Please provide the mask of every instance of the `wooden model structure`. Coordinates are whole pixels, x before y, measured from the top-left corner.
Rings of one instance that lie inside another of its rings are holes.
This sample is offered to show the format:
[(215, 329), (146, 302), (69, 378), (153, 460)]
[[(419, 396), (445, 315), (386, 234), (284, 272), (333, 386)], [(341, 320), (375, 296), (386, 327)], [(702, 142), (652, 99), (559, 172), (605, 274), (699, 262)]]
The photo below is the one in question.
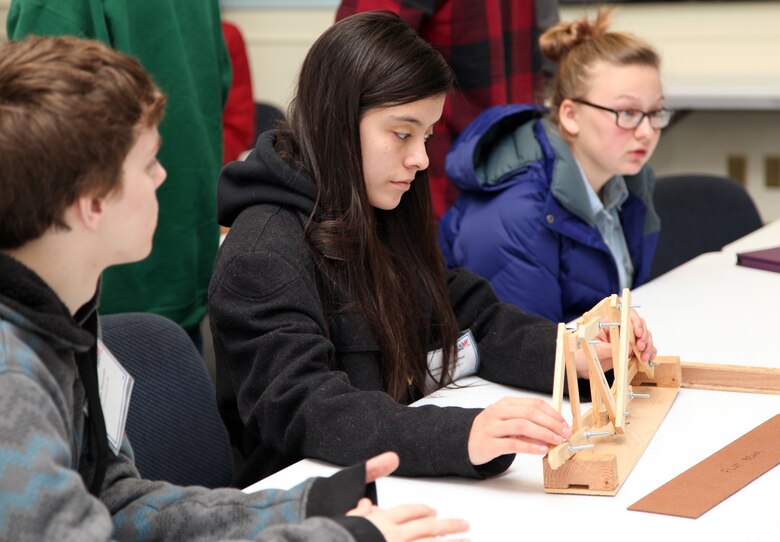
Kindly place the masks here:
[[(613, 295), (604, 299), (578, 319), (573, 329), (561, 323), (558, 330), (552, 406), (561, 413), (564, 390), (564, 377), (567, 381), (572, 414), (572, 436), (568, 441), (552, 449), (544, 459), (544, 486), (546, 492), (604, 495), (615, 495), (645, 449), (673, 402), (682, 381), (679, 358), (660, 358), (646, 363), (640, 360), (630, 319), (630, 291), (624, 288), (621, 296)], [(574, 361), (577, 350), (582, 350), (588, 364), (592, 409), (581, 415), (576, 369)], [(608, 335), (614, 370), (614, 384), (609, 386), (594, 346), (604, 334)]]

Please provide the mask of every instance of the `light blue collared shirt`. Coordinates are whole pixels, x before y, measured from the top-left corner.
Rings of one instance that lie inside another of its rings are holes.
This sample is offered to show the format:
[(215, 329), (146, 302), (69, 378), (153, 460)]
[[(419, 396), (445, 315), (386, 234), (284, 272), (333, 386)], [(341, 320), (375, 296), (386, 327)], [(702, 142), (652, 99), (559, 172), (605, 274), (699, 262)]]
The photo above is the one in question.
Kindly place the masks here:
[(588, 194), (589, 202), (596, 226), (616, 262), (619, 277), (620, 289), (632, 287), (634, 271), (634, 267), (621, 224), (619, 214), (622, 205), (628, 197), (629, 193), (624, 179), (620, 174), (613, 177), (602, 187), (603, 202), (589, 183), (581, 166), (577, 163)]

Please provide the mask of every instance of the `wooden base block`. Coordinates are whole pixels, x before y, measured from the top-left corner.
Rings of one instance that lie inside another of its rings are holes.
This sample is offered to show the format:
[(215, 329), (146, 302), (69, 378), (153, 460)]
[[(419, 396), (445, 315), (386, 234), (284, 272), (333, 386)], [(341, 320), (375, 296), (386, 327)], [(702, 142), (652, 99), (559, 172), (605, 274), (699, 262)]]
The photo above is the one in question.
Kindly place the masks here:
[(545, 491), (549, 493), (576, 493), (614, 495), (617, 491), (619, 478), (617, 460), (615, 454), (592, 454), (586, 457), (580, 452), (571, 458), (555, 471), (550, 466), (546, 457), (544, 461), (544, 471)]
[[(594, 448), (579, 451), (555, 471), (550, 467), (547, 457), (544, 458), (544, 490), (549, 493), (604, 495), (615, 495), (636, 464), (665, 417), (679, 389), (681, 378), (679, 358), (656, 359), (654, 381), (644, 381), (644, 375), (639, 375), (634, 379), (633, 392), (640, 394), (649, 394), (649, 398), (633, 398), (628, 405), (629, 415), (626, 419), (625, 433), (608, 436), (592, 437), (587, 443), (594, 444)], [(582, 416), (587, 426), (591, 413)], [(638, 386), (637, 381), (641, 381), (646, 385)], [(560, 446), (569, 446), (566, 442)]]
[(645, 386), (668, 387), (680, 388), (682, 384), (682, 372), (679, 357), (667, 356), (660, 356), (655, 359), (654, 374), (652, 378), (648, 378), (644, 374), (640, 373), (636, 375), (631, 383), (634, 386)]

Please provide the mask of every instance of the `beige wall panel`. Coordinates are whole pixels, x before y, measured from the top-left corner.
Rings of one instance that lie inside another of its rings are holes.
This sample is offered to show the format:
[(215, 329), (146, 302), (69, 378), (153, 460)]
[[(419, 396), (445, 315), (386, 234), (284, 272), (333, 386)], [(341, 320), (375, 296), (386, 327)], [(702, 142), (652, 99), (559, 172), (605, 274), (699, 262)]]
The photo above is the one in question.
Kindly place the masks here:
[(688, 173), (707, 173), (721, 175), (727, 175), (727, 161), (729, 156), (744, 156), (747, 161), (747, 187), (756, 204), (763, 219), (769, 221), (780, 218), (780, 189), (765, 186), (765, 157), (770, 156), (780, 156), (780, 111), (700, 111), (685, 116), (663, 134), (657, 150), (650, 162), (658, 175)]
[(6, 24), (5, 26), (9, 5), (10, 7), (10, 0), (0, 0), (0, 42), (4, 42), (7, 38), (6, 29)]
[(294, 86), (301, 64), (311, 45), (322, 32), (331, 25), (334, 19), (335, 11), (326, 9), (310, 10), (279, 10), (257, 9), (255, 10), (226, 10), (223, 16), (238, 26), (242, 30), (247, 46), (252, 73), (253, 90), (256, 100), (269, 102), (284, 110), (287, 106), (294, 90)]

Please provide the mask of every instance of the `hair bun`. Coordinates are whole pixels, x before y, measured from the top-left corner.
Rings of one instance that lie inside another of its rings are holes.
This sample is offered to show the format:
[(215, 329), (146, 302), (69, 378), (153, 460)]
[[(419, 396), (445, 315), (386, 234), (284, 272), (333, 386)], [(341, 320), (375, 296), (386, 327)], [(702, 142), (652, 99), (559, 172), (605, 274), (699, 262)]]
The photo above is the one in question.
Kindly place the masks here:
[(595, 21), (591, 22), (587, 17), (572, 21), (561, 22), (549, 29), (540, 36), (539, 43), (542, 54), (554, 62), (559, 62), (569, 51), (582, 43), (607, 33), (613, 10), (601, 8), (597, 13)]

